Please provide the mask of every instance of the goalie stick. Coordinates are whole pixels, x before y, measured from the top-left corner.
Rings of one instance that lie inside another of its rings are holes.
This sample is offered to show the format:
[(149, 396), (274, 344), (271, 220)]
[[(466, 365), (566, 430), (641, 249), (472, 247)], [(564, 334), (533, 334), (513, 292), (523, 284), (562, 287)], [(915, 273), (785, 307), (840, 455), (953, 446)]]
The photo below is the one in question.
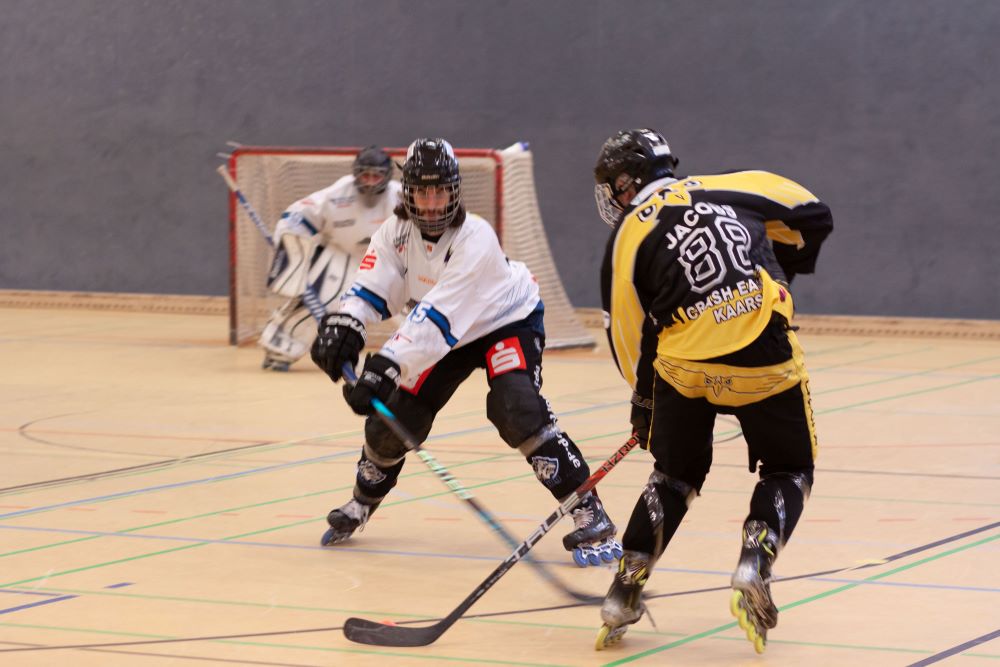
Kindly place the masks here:
[[(248, 215), (250, 219), (269, 245), (274, 248), (275, 244), (267, 227), (240, 189), (237, 183), (225, 165), (220, 165), (217, 170)], [(318, 322), (326, 315), (326, 310), (313, 286), (308, 283), (302, 296), (303, 302), (311, 314)]]
[[(379, 398), (372, 398), (371, 403), (379, 417), (383, 422), (402, 442), (407, 449), (416, 452), (417, 456), (437, 475), (454, 494), (467, 503), (486, 524), (501, 537), (509, 547), (518, 547), (518, 542), (503, 526), (453, 475), (428, 452), (421, 445), (398, 420), (389, 408)], [(561, 592), (580, 602), (597, 602), (600, 598), (576, 591), (565, 584), (553, 573), (541, 563), (533, 559), (528, 559), (529, 564), (549, 583)], [(353, 387), (357, 380), (356, 373), (350, 363), (345, 363), (342, 370), (346, 382)]]
[(579, 487), (563, 501), (557, 509), (545, 519), (539, 527), (450, 613), (435, 624), (424, 627), (411, 627), (385, 624), (355, 617), (348, 618), (343, 628), (345, 637), (354, 642), (371, 645), (398, 647), (424, 646), (433, 643), (445, 632), (508, 571), (564, 516), (579, 504), (585, 494), (596, 486), (639, 442), (634, 434)]

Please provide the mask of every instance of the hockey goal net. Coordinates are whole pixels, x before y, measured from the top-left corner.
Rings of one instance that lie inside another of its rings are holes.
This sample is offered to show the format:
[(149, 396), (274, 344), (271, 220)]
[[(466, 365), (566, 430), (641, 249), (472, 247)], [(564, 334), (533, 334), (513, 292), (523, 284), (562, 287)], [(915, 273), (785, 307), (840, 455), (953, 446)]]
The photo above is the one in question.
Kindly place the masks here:
[[(537, 279), (545, 306), (546, 347), (593, 346), (594, 342), (570, 304), (552, 257), (539, 210), (534, 182), (532, 154), (519, 144), (504, 150), (456, 149), (462, 176), (462, 189), (466, 209), (488, 220), (496, 231), (509, 258), (525, 262)], [(293, 202), (332, 183), (349, 172), (358, 148), (309, 148), (240, 146), (232, 152), (228, 167), (246, 198), (264, 222), (272, 229), (284, 209)], [(268, 291), (265, 285), (272, 250), (234, 196), (230, 194), (230, 343), (238, 345), (256, 342), (270, 314), (285, 301)], [(396, 162), (402, 162), (406, 148), (386, 148)]]

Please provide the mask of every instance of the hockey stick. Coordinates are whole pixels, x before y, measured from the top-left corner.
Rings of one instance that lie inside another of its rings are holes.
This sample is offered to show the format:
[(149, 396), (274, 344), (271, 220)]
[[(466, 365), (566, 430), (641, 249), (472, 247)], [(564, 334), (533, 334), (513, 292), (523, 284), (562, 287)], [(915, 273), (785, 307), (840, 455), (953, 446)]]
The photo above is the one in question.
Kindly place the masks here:
[(545, 519), (539, 527), (450, 613), (443, 619), (432, 625), (424, 627), (410, 627), (384, 624), (355, 617), (348, 618), (343, 628), (344, 635), (351, 641), (370, 645), (400, 647), (423, 646), (433, 643), (445, 632), (508, 571), (564, 516), (579, 504), (585, 494), (596, 486), (638, 443), (635, 434), (607, 460), (551, 514)]
[[(248, 215), (250, 219), (269, 245), (274, 248), (275, 244), (267, 227), (259, 216), (254, 208), (246, 198), (240, 189), (238, 184), (229, 172), (225, 165), (220, 165), (217, 170)], [(307, 284), (302, 297), (303, 302), (311, 314), (318, 322), (326, 315), (326, 310), (312, 285)]]
[[(509, 547), (518, 547), (518, 542), (486, 508), (441, 464), (400, 424), (397, 418), (387, 406), (378, 398), (372, 398), (371, 403), (379, 417), (383, 422), (402, 442), (407, 449), (416, 452), (417, 456), (439, 477), (452, 492), (468, 504), (485, 523), (500, 536)], [(580, 602), (596, 602), (598, 598), (574, 590), (566, 585), (553, 573), (541, 563), (533, 559), (529, 559), (529, 564), (550, 584), (561, 592)], [(344, 363), (343, 374), (346, 382), (353, 386), (357, 380), (356, 374), (350, 363)]]

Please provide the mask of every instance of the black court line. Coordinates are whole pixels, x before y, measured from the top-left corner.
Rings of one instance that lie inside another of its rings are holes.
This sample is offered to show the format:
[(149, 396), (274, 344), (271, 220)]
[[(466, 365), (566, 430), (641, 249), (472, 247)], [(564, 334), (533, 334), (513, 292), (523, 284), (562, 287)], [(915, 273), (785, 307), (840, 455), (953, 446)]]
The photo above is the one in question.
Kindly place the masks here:
[[(71, 649), (90, 649), (203, 641), (213, 641), (245, 639), (283, 635), (294, 635), (343, 630), (343, 625), (328, 627), (272, 631), (231, 635), (187, 637), (92, 644), (42, 646), (8, 649), (0, 649), (0, 653)], [(951, 536), (902, 552), (888, 556), (881, 562), (827, 570), (773, 579), (773, 584), (875, 567), (989, 530), (1000, 527), (1000, 521)], [(596, 605), (588, 602), (576, 602), (560, 605), (514, 610), (465, 615), (463, 619), (480, 619), (561, 610)], [(654, 599), (674, 597), (726, 590), (732, 588), (728, 585), (649, 595), (645, 599)], [(440, 621), (443, 617), (437, 618), (413, 619), (394, 622), (398, 625), (432, 623)]]
[(992, 632), (941, 652), (906, 666), (909, 667), (921, 667), (935, 663), (957, 654), (965, 651), (1000, 637), (1000, 629)]
[(265, 441), (257, 443), (212, 451), (193, 455), (173, 458), (148, 463), (67, 477), (44, 480), (36, 482), (2, 488), (0, 488), (0, 494), (15, 491), (19, 491), (78, 481), (95, 480), (121, 473), (165, 466), (206, 457), (275, 444), (275, 441)]

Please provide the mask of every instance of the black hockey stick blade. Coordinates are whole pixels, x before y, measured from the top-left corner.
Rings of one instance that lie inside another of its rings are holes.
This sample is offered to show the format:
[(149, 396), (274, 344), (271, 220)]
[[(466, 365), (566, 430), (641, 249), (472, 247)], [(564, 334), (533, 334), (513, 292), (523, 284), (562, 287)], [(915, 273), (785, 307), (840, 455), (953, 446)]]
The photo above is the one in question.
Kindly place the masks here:
[(551, 513), (533, 533), (524, 541), (481, 583), (447, 616), (433, 625), (422, 627), (412, 627), (380, 623), (355, 617), (348, 618), (343, 628), (345, 637), (354, 642), (371, 645), (394, 647), (424, 646), (433, 643), (445, 632), (508, 571), (564, 516), (572, 510), (590, 490), (639, 443), (635, 434), (623, 445), (595, 472)]
[(370, 645), (389, 647), (406, 647), (427, 646), (435, 641), (450, 627), (451, 623), (442, 626), (442, 622), (426, 627), (413, 627), (384, 624), (356, 617), (350, 617), (345, 623), (343, 630), (346, 637), (353, 642)]

